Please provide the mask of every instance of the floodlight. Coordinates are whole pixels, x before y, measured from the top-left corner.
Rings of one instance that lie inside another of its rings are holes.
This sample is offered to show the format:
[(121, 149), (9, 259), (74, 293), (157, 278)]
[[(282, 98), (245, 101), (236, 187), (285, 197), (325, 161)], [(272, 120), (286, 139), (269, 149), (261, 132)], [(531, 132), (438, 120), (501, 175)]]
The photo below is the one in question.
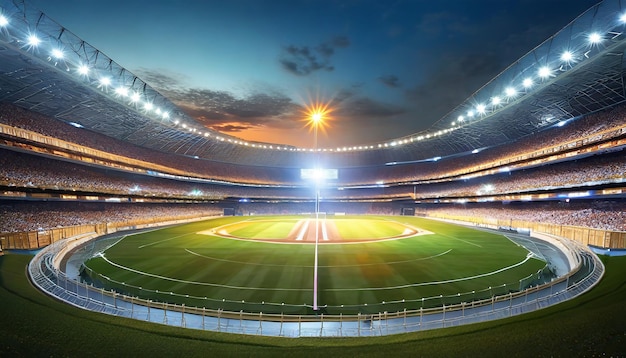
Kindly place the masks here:
[(460, 114), (457, 118), (458, 123), (459, 122), (463, 122), (464, 121), (464, 117), (461, 115)]
[(103, 86), (109, 86), (111, 83), (111, 79), (108, 77), (101, 77), (99, 80), (100, 84)]
[(491, 99), (492, 105), (497, 105), (501, 103), (501, 101), (500, 97), (496, 96), (495, 96)]
[(133, 92), (130, 96), (131, 101), (134, 102), (138, 102), (140, 100), (140, 96), (139, 93), (135, 92)]
[(89, 67), (86, 65), (81, 65), (77, 70), (79, 74), (83, 75), (87, 75), (89, 72)]
[(169, 112), (166, 112), (166, 111), (162, 113), (162, 117), (165, 119), (168, 119), (169, 117)]
[(539, 69), (538, 74), (541, 78), (545, 78), (550, 77), (551, 73), (551, 71), (549, 67), (545, 66)]
[(619, 18), (620, 22), (625, 23), (626, 23), (626, 13), (625, 13), (621, 15), (620, 16)]
[(528, 88), (532, 86), (533, 84), (533, 80), (531, 78), (527, 78), (523, 80), (522, 85), (526, 88)]
[(484, 114), (486, 111), (486, 106), (483, 104), (478, 104), (476, 107), (476, 111), (480, 114)]
[(148, 111), (152, 110), (153, 106), (153, 104), (149, 102), (145, 102), (147, 103), (144, 103), (144, 108), (147, 112)]
[(602, 41), (602, 38), (600, 34), (596, 32), (594, 32), (589, 35), (588, 39), (591, 44), (596, 44)]
[(39, 45), (41, 41), (36, 35), (30, 35), (27, 40), (28, 45), (35, 47)]
[(507, 97), (514, 97), (517, 93), (516, 89), (512, 87), (508, 87), (505, 89), (505, 93)]
[(53, 49), (51, 53), (54, 58), (58, 59), (62, 59), (64, 57), (64, 53), (59, 49)]
[(5, 16), (1, 15), (0, 16), (0, 27), (4, 27), (8, 25), (8, 20)]
[(116, 94), (121, 95), (119, 96), (124, 96), (124, 97), (128, 96), (129, 91), (128, 88), (120, 86), (121, 87), (116, 88), (115, 90)]
[(561, 60), (565, 62), (570, 62), (573, 58), (573, 54), (569, 51), (564, 51), (561, 56)]

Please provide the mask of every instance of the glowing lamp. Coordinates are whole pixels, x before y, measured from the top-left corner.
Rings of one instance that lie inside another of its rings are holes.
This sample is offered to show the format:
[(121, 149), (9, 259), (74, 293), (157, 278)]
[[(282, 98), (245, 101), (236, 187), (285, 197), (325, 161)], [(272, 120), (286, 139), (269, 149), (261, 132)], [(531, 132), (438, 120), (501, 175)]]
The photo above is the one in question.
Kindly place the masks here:
[(31, 46), (35, 47), (39, 45), (41, 41), (36, 35), (30, 35), (27, 40), (27, 43)]
[(588, 38), (589, 42), (593, 44), (596, 44), (602, 41), (602, 38), (600, 34), (595, 32), (594, 32), (590, 34)]

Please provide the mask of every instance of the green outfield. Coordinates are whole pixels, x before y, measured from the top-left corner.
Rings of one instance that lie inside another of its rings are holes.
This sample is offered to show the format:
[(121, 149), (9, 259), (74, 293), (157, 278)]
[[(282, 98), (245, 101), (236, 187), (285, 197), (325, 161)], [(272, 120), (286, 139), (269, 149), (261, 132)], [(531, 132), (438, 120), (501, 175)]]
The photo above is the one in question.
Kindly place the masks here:
[[(157, 301), (184, 303), (188, 306), (251, 312), (303, 314), (309, 312), (313, 300), (314, 254), (316, 221), (307, 216), (271, 217), (227, 217), (161, 229), (128, 236), (86, 262), (83, 275), (108, 288)], [(327, 313), (340, 314), (370, 313), (429, 307), (488, 297), (514, 291), (546, 265), (504, 236), (450, 224), (413, 217), (343, 217), (324, 217), (318, 222), (318, 301)]]

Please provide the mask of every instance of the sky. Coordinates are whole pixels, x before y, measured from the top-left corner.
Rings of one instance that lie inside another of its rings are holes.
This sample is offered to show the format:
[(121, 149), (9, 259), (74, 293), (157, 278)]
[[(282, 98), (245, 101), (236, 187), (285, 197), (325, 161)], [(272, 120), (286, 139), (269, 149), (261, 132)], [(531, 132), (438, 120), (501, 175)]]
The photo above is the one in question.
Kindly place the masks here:
[[(338, 1), (316, 0), (187, 0), (26, 0), (67, 29), (142, 79), (206, 127), (246, 140), (309, 147), (316, 146), (330, 148), (378, 143), (426, 130), (508, 66), (540, 44), (599, 1), (593, 0), (427, 0), (352, 0)], [(307, 109), (316, 105), (327, 109), (315, 145)]]

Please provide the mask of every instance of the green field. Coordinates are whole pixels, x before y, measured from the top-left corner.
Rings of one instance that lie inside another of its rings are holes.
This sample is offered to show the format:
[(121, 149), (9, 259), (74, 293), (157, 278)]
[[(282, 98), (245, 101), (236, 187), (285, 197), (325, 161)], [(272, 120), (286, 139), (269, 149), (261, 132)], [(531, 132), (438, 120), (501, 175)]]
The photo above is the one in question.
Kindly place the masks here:
[(607, 270), (600, 284), (588, 292), (570, 301), (529, 313), (504, 319), (442, 329), (379, 337), (307, 338), (289, 338), (231, 334), (174, 327), (87, 311), (61, 302), (35, 289), (26, 276), (26, 267), (32, 256), (8, 254), (0, 257), (0, 315), (4, 324), (0, 325), (0, 357), (111, 357), (115, 356), (150, 357), (205, 357), (209, 354), (218, 357), (378, 357), (382, 356), (453, 357), (620, 357), (626, 356), (626, 328), (624, 324), (626, 288), (626, 257), (601, 257)]
[[(313, 281), (314, 245), (310, 242), (296, 242), (287, 237), (301, 217), (229, 217), (171, 227), (128, 236), (87, 262), (84, 274), (107, 288), (162, 302), (184, 303), (188, 306), (251, 312), (303, 314), (309, 312), (313, 297)], [(519, 290), (522, 279), (534, 274), (545, 266), (545, 261), (528, 257), (528, 251), (501, 235), (414, 217), (341, 217), (328, 226), (336, 228), (332, 242), (321, 242), (319, 246), (319, 284), (318, 303), (330, 314), (345, 314), (389, 312), (468, 301)], [(410, 236), (395, 240), (380, 240), (402, 234), (407, 227), (427, 230), (431, 234)], [(242, 239), (218, 236), (220, 229)], [(273, 242), (262, 241), (258, 238), (278, 240)]]

